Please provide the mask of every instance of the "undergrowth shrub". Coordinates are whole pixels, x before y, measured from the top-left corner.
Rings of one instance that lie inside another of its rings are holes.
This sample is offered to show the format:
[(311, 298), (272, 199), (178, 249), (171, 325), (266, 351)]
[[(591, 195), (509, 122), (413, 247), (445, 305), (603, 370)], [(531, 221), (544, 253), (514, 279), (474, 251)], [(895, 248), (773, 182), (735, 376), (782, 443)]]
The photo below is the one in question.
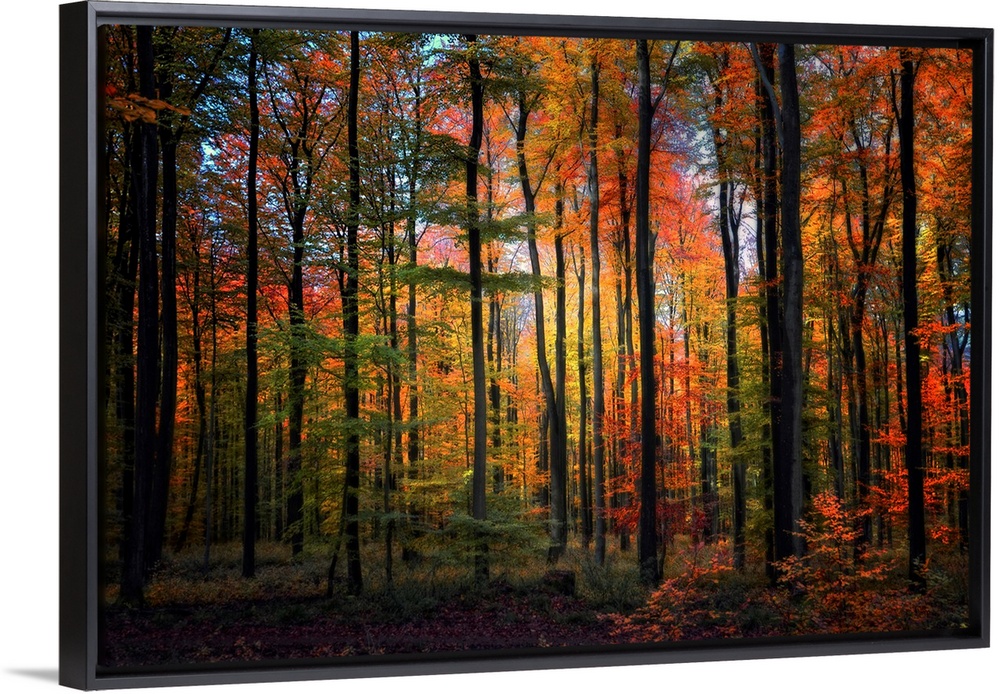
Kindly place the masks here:
[(667, 564), (668, 577), (651, 593), (643, 605), (630, 614), (623, 610), (608, 617), (613, 623), (615, 637), (632, 642), (667, 641), (804, 634), (867, 633), (963, 627), (967, 619), (968, 603), (963, 554), (947, 547), (940, 549), (925, 574), (928, 584), (923, 592), (914, 590), (906, 578), (906, 554), (897, 550), (868, 550), (860, 560), (855, 559), (855, 544), (860, 532), (856, 514), (847, 511), (833, 494), (821, 493), (812, 498), (812, 508), (800, 526), (808, 550), (802, 558), (791, 557), (777, 565), (781, 578), (777, 587), (770, 586), (760, 574), (733, 570), (728, 544), (706, 545), (694, 542)]
[(711, 549), (699, 544), (693, 547), (679, 574), (666, 579), (652, 592), (644, 605), (629, 615), (609, 615), (614, 626), (613, 635), (623, 640), (637, 642), (660, 642), (765, 635), (781, 619), (775, 608), (762, 598), (763, 586), (759, 578), (733, 570), (728, 547), (720, 545)]
[(793, 629), (799, 633), (858, 633), (930, 628), (938, 622), (933, 595), (913, 591), (905, 579), (906, 557), (894, 551), (868, 549), (862, 558), (856, 558), (854, 549), (861, 532), (856, 513), (849, 512), (835, 495), (824, 491), (813, 498), (811, 511), (800, 525), (808, 552), (801, 558), (792, 557), (779, 564), (783, 585), (789, 588), (794, 598)]

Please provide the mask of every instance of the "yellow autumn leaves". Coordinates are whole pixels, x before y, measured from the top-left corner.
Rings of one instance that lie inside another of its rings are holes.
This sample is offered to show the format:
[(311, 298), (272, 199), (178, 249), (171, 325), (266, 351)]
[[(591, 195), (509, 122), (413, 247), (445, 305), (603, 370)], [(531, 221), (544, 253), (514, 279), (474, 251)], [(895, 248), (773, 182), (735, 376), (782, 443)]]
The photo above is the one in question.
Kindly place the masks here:
[(160, 99), (150, 99), (134, 93), (123, 97), (109, 95), (107, 104), (119, 113), (124, 120), (129, 123), (139, 120), (156, 125), (159, 111), (171, 111), (182, 116), (191, 116), (190, 109), (172, 105)]

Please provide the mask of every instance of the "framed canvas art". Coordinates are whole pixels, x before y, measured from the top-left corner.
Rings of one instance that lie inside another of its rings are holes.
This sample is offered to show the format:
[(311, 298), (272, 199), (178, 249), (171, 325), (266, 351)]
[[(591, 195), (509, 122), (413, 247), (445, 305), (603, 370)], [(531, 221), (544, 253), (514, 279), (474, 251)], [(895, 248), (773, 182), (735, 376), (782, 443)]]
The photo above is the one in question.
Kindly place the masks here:
[(61, 682), (82, 689), (292, 680), (982, 647), (988, 645), (988, 585), (992, 30), (442, 12), (84, 2), (61, 6), (60, 246)]

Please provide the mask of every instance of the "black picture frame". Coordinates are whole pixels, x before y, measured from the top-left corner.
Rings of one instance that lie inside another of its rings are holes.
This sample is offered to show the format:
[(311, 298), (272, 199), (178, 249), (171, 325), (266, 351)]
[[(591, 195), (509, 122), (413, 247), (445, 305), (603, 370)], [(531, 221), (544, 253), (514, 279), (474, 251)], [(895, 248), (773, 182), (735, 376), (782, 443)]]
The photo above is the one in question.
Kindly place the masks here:
[[(60, 684), (80, 689), (291, 681), (398, 675), (496, 671), (972, 648), (989, 647), (989, 594), (990, 490), (989, 445), (991, 360), (993, 29), (645, 19), (472, 13), (94, 2), (78, 2), (60, 6), (60, 292), (60, 530)], [(254, 668), (200, 666), (150, 674), (101, 673), (96, 661), (99, 613), (99, 508), (101, 419), (97, 407), (103, 368), (100, 341), (102, 305), (98, 226), (100, 92), (98, 26), (114, 23), (366, 29), (520, 34), (524, 33), (690, 39), (965, 47), (973, 50), (974, 120), (972, 291), (975, 315), (983, 336), (973, 342), (972, 359), (976, 373), (971, 392), (972, 427), (970, 525), (975, 530), (970, 549), (970, 612), (973, 619), (968, 628), (949, 635), (895, 634), (874, 638), (862, 635), (692, 643), (592, 652), (506, 656), (447, 655), (423, 657), (381, 657), (377, 661), (311, 665), (298, 662)]]

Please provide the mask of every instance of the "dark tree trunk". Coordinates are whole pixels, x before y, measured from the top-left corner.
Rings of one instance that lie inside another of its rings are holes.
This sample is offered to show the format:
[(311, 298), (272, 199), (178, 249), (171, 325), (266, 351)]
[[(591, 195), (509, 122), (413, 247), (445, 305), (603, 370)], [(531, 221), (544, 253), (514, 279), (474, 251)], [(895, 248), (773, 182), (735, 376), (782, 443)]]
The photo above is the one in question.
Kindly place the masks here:
[(923, 572), (926, 555), (924, 504), (924, 469), (923, 457), (920, 346), (917, 331), (919, 320), (917, 282), (918, 273), (917, 256), (917, 229), (916, 220), (917, 202), (914, 166), (914, 68), (912, 60), (905, 59), (902, 66), (900, 122), (899, 128), (901, 149), (900, 168), (903, 193), (902, 244), (902, 271), (905, 348), (907, 418), (905, 452), (908, 492), (909, 560), (909, 578), (917, 587), (924, 588), (926, 581)]
[[(782, 305), (778, 275), (778, 197), (776, 113), (777, 103), (768, 93), (775, 81), (774, 61), (775, 49), (774, 44), (757, 44), (757, 49), (761, 60), (758, 93), (760, 101), (763, 200), (763, 222), (762, 226), (765, 293), (766, 341), (765, 367), (768, 373), (767, 425), (769, 437), (764, 437), (768, 449), (765, 453), (763, 506), (766, 513), (774, 515), (774, 477), (778, 446), (782, 440), (780, 404), (781, 400), (781, 386), (780, 375), (783, 347), (781, 337), (783, 333)], [(775, 568), (775, 537), (773, 524), (765, 529), (765, 565), (767, 573), (772, 582), (778, 580)]]
[[(159, 369), (158, 318), (158, 269), (156, 225), (158, 157), (156, 124), (141, 123), (137, 126), (138, 136), (136, 165), (132, 173), (136, 215), (136, 233), (138, 244), (138, 311), (136, 337), (136, 394), (133, 479), (134, 484), (132, 521), (124, 534), (131, 540), (125, 548), (121, 592), (123, 603), (142, 603), (145, 579), (148, 514), (154, 470), (150, 468), (156, 453), (156, 417)], [(136, 31), (140, 95), (146, 98), (155, 98), (152, 28), (139, 26)]]
[[(390, 377), (390, 387), (392, 395), (392, 420), (393, 456), (388, 478), (390, 491), (397, 490), (397, 472), (402, 469), (403, 459), (402, 399), (399, 367), (394, 363), (391, 368)], [(399, 354), (398, 315), (396, 277), (396, 262), (395, 239), (393, 231), (390, 259), (390, 270), (392, 274), (390, 278), (390, 345), (393, 356)], [(386, 547), (386, 568), (387, 582), (392, 583), (392, 558), (396, 521), (390, 516), (387, 524)], [(386, 503), (385, 509), (391, 515), (391, 505)]]
[(541, 389), (545, 400), (546, 420), (548, 427), (548, 463), (549, 483), (548, 499), (550, 511), (549, 530), (550, 541), (548, 554), (550, 562), (558, 559), (565, 549), (566, 528), (565, 481), (566, 459), (566, 432), (564, 411), (561, 415), (547, 355), (547, 344), (544, 313), (544, 303), (541, 281), (542, 276), (536, 235), (537, 225), (535, 218), (535, 191), (530, 183), (525, 152), (525, 140), (530, 112), (525, 94), (519, 93), (518, 98), (518, 117), (516, 127), (516, 145), (518, 170), (527, 219), (527, 236), (531, 268), (536, 284), (533, 293), (535, 311), (536, 347)]
[(246, 287), (247, 296), (246, 341), (247, 374), (244, 421), (244, 513), (242, 575), (247, 578), (254, 577), (257, 516), (258, 476), (257, 425), (258, 384), (257, 341), (257, 285), (258, 281), (257, 198), (257, 167), (259, 132), (259, 113), (257, 79), (257, 39), (260, 29), (254, 29), (250, 34), (250, 50), (248, 62), (248, 84), (250, 113), (247, 188), (247, 209), (248, 233)]
[(553, 454), (550, 459), (550, 480), (552, 521), (548, 562), (555, 562), (564, 552), (567, 544), (568, 518), (567, 472), (568, 466), (565, 390), (566, 386), (566, 319), (565, 286), (566, 278), (562, 228), (563, 214), (562, 185), (561, 180), (557, 185), (556, 216), (554, 245), (556, 265), (556, 321), (554, 397), (556, 418), (560, 424), (559, 437), (553, 443)]
[(192, 273), (191, 299), (190, 303), (191, 313), (191, 327), (193, 347), (193, 384), (197, 409), (198, 426), (192, 485), (182, 527), (174, 546), (175, 551), (179, 551), (186, 545), (196, 508), (202, 465), (207, 448), (207, 438), (206, 397), (203, 373), (203, 348), (201, 314), (201, 292), (200, 251), (201, 235), (193, 230), (189, 236), (194, 258), (194, 269)]
[[(743, 437), (741, 415), (739, 362), (738, 358), (736, 312), (739, 289), (739, 257), (740, 253), (739, 232), (740, 221), (734, 211), (735, 184), (729, 179), (728, 163), (726, 159), (727, 136), (716, 126), (713, 133), (719, 181), (718, 186), (719, 220), (726, 279), (726, 336), (727, 410), (731, 452), (733, 500), (733, 553), (734, 565), (737, 570), (742, 570), (745, 562), (745, 529), (747, 508), (745, 496), (746, 488), (746, 469), (741, 448)], [(724, 89), (720, 84), (715, 86), (714, 109), (718, 115), (724, 106)], [(728, 54), (724, 54), (719, 69), (720, 75), (728, 64)]]
[[(279, 182), (286, 215), (292, 234), (292, 270), (287, 282), (288, 296), (289, 353), (288, 418), (288, 447), (287, 464), (284, 471), (286, 496), (284, 537), (291, 545), (293, 557), (298, 557), (302, 551), (305, 538), (303, 448), (305, 388), (310, 360), (310, 351), (306, 345), (308, 338), (304, 300), (305, 224), (311, 203), (312, 188), (317, 168), (324, 153), (317, 150), (321, 143), (331, 144), (321, 137), (325, 126), (319, 121), (317, 109), (304, 107), (297, 124), (286, 120), (287, 114), (278, 106), (273, 92), (271, 96), (272, 115), (282, 134), (284, 151), (281, 155), (282, 176)], [(300, 96), (303, 104), (309, 104), (310, 81), (292, 72)]]
[[(718, 539), (720, 523), (719, 496), (717, 466), (715, 419), (714, 408), (708, 402), (702, 402), (700, 408), (700, 432), (699, 436), (701, 501), (704, 523), (702, 530), (703, 537), (706, 542), (714, 542)], [(709, 362), (708, 347), (710, 341), (709, 324), (703, 320), (696, 328), (695, 332), (698, 337), (698, 358), (701, 365)], [(707, 374), (703, 370), (698, 379), (703, 392), (708, 392), (710, 386)]]
[(299, 556), (303, 550), (304, 534), (302, 464), (303, 460), (302, 447), (305, 387), (307, 371), (304, 343), (306, 335), (303, 288), (304, 230), (305, 208), (301, 207), (294, 213), (292, 226), (293, 238), (293, 268), (289, 292), (290, 357), (289, 364), (289, 404), (290, 408), (288, 428), (289, 452), (287, 470), (287, 485), (286, 530), (291, 544), (293, 557)]
[[(734, 565), (737, 570), (742, 570), (745, 562), (746, 484), (746, 470), (740, 449), (743, 441), (740, 394), (740, 377), (737, 344), (736, 306), (739, 288), (739, 252), (738, 220), (731, 219), (730, 211), (732, 187), (723, 174), (722, 157), (719, 153), (720, 177), (719, 194), (720, 222), (726, 279), (726, 302), (727, 408), (732, 462)], [(721, 146), (721, 141), (717, 136), (717, 154)]]
[[(411, 274), (407, 287), (406, 335), (407, 347), (408, 381), (407, 478), (414, 481), (418, 478), (420, 452), (418, 368), (417, 325), (417, 300), (416, 283)], [(408, 194), (407, 235), (408, 261), (411, 268), (416, 268), (418, 259), (417, 218), (417, 195), (419, 166), (422, 142), (422, 96), (419, 82), (413, 86), (414, 132), (415, 141), (408, 176)], [(416, 506), (411, 502), (406, 509), (410, 530), (406, 535), (408, 539), (414, 535), (413, 525), (416, 519)], [(411, 560), (416, 555), (405, 541), (402, 551), (404, 560)]]
[(855, 556), (859, 558), (865, 554), (872, 541), (872, 520), (868, 500), (870, 495), (871, 477), (871, 415), (869, 409), (868, 378), (867, 358), (863, 338), (864, 307), (862, 293), (855, 288), (856, 301), (851, 318), (851, 341), (855, 364), (853, 374), (857, 404), (857, 484), (858, 506), (861, 515), (859, 519), (859, 531), (855, 545)]
[(596, 56), (592, 56), (590, 68), (591, 82), (591, 93), (588, 135), (588, 187), (590, 199), (589, 227), (590, 231), (591, 275), (593, 398), (592, 414), (594, 477), (595, 561), (600, 565), (604, 564), (606, 552), (606, 531), (605, 446), (603, 430), (604, 418), (604, 379), (601, 318), (601, 260), (599, 244), (599, 183), (597, 149), (597, 135), (599, 96), (599, 66)]
[[(619, 373), (623, 376), (627, 370), (630, 382), (628, 407), (621, 406), (624, 414), (620, 421), (622, 428), (619, 440), (619, 449), (621, 453), (638, 437), (636, 416), (639, 400), (639, 381), (632, 376), (636, 369), (633, 311), (633, 274), (634, 256), (630, 231), (631, 208), (628, 201), (628, 164), (623, 151), (616, 156), (616, 164), (619, 189), (619, 209), (621, 220), (623, 279), (622, 316), (621, 316), (625, 347), (625, 361)], [(629, 530), (623, 525), (619, 531), (619, 547), (623, 552), (628, 550), (630, 539)], [(627, 505), (630, 501), (625, 490), (616, 495), (615, 503), (620, 507)], [(615, 474), (622, 475), (627, 474), (625, 455), (619, 455), (617, 462), (619, 468)], [(624, 400), (624, 391), (622, 386), (620, 396)], [(621, 131), (616, 129), (619, 136)]]
[[(474, 519), (484, 524), (486, 520), (487, 433), (488, 423), (482, 304), (483, 296), (481, 236), (478, 207), (478, 163), (483, 136), (483, 97), (484, 88), (479, 59), (477, 53), (477, 36), (468, 34), (465, 38), (469, 49), (468, 65), (470, 80), (472, 118), (470, 139), (465, 160), (466, 188), (466, 224), (468, 237), (471, 291), (471, 333), (473, 356), (474, 424), (472, 514)], [(486, 539), (481, 535), (476, 539), (475, 564), (475, 575), (477, 582), (483, 583), (489, 578), (488, 549)]]
[(638, 536), (640, 579), (647, 585), (659, 583), (661, 570), (657, 557), (656, 487), (656, 410), (654, 370), (655, 330), (654, 297), (651, 262), (652, 258), (650, 222), (649, 218), (650, 192), (651, 129), (654, 112), (651, 94), (648, 40), (640, 39), (637, 43), (639, 123), (638, 162), (636, 182), (636, 275), (639, 310), (641, 398), (640, 423), (641, 449), (641, 463), (638, 494), (640, 499), (640, 511)]
[(585, 549), (589, 549), (593, 536), (592, 501), (588, 473), (587, 438), (588, 399), (587, 388), (587, 369), (585, 357), (584, 323), (585, 319), (585, 286), (586, 266), (584, 250), (582, 244), (579, 248), (580, 264), (575, 267), (578, 287), (577, 346), (578, 377), (580, 393), (580, 401), (578, 447), (578, 468), (580, 511), (582, 534), (582, 543)]
[[(969, 337), (967, 332), (962, 336), (961, 325), (956, 307), (952, 287), (954, 280), (952, 276), (951, 241), (940, 237), (937, 252), (938, 272), (944, 295), (945, 306), (944, 324), (947, 328), (945, 348), (950, 357), (948, 372), (951, 383), (947, 390), (953, 393), (957, 412), (957, 465), (960, 470), (969, 471), (970, 424), (968, 402), (968, 394), (964, 381), (964, 363)], [(963, 552), (968, 550), (969, 491), (966, 485), (958, 489), (956, 509), (956, 523), (959, 534), (959, 545)], [(900, 366), (900, 340), (896, 340), (897, 393), (902, 393), (902, 370)], [(901, 429), (906, 430), (903, 399), (899, 396)], [(940, 234), (948, 233), (942, 226), (941, 220), (937, 220)]]
[(176, 214), (177, 192), (176, 161), (177, 145), (176, 141), (164, 140), (162, 144), (162, 200), (163, 208), (161, 232), (161, 330), (160, 341), (162, 349), (159, 418), (156, 451), (147, 525), (146, 570), (150, 570), (162, 558), (173, 453), (173, 446), (177, 400), (177, 378), (178, 356), (177, 332), (176, 277)]
[(126, 128), (124, 158), (129, 176), (122, 184), (123, 196), (119, 213), (118, 248), (116, 270), (118, 299), (116, 308), (114, 353), (117, 360), (115, 372), (115, 411), (121, 436), (122, 493), (121, 508), (123, 529), (120, 552), (123, 558), (132, 542), (135, 483), (135, 421), (136, 413), (135, 390), (135, 357), (134, 353), (136, 282), (139, 258), (139, 243), (137, 237), (136, 189), (134, 172), (141, 166), (135, 125)]
[[(174, 443), (175, 422), (177, 409), (178, 359), (177, 278), (176, 243), (178, 192), (177, 167), (178, 150), (187, 117), (165, 108), (158, 113), (158, 132), (160, 140), (162, 161), (162, 197), (161, 256), (160, 339), (162, 351), (159, 418), (152, 484), (148, 507), (148, 520), (145, 561), (147, 572), (160, 560), (164, 546)], [(163, 44), (162, 67), (157, 77), (155, 91), (156, 98), (168, 102), (173, 100), (174, 90), (171, 42), (167, 40)], [(195, 88), (190, 104), (194, 104), (204, 91), (230, 39), (228, 30), (217, 46), (213, 60)]]
[[(164, 543), (177, 403), (178, 346), (177, 342), (176, 255), (177, 205), (178, 197), (177, 170), (178, 138), (169, 119), (159, 129), (162, 165), (162, 179), (161, 198), (162, 202), (160, 290), (161, 331), (160, 340), (162, 352), (160, 388), (159, 422), (150, 499), (145, 562), (147, 573), (160, 560)], [(169, 99), (171, 94), (169, 83), (159, 85), (160, 98)]]
[(345, 530), (347, 545), (347, 590), (350, 595), (359, 595), (363, 589), (360, 549), (359, 501), (360, 471), (360, 401), (357, 339), (360, 333), (358, 309), (359, 267), (358, 231), (360, 223), (360, 170), (358, 140), (358, 105), (360, 74), (359, 32), (353, 30), (350, 34), (350, 84), (348, 98), (348, 119), (349, 191), (350, 205), (347, 228), (347, 244), (348, 264), (343, 301), (345, 337), (344, 380), (345, 408), (348, 430), (346, 444), (344, 512), (346, 517)]
[(829, 430), (828, 441), (830, 464), (834, 472), (834, 490), (838, 500), (845, 501), (846, 484), (841, 436), (843, 427), (842, 416), (843, 369), (839, 351), (836, 346), (839, 338), (836, 333), (832, 313), (827, 317), (826, 326), (827, 358), (829, 366), (827, 371), (828, 421)]
[(282, 404), (282, 393), (280, 389), (276, 394), (275, 410), (274, 443), (275, 484), (276, 496), (273, 512), (275, 517), (275, 537), (280, 540), (284, 535), (286, 525), (287, 495), (286, 479), (287, 475), (287, 463), (284, 452), (284, 416)]
[(217, 382), (218, 332), (218, 316), (216, 294), (215, 251), (214, 242), (210, 244), (209, 259), (210, 320), (211, 330), (210, 397), (206, 462), (205, 526), (202, 574), (208, 574), (213, 532), (213, 494), (218, 485), (213, 483), (217, 473), (215, 467), (217, 447), (217, 417), (216, 408), (218, 395)]
[[(498, 292), (492, 292), (489, 301), (489, 314), (487, 320), (486, 358), (490, 373), (489, 386), (489, 399), (491, 430), (491, 446), (496, 457), (500, 458), (502, 454), (501, 449), (503, 443), (502, 428), (502, 394), (500, 382), (500, 375), (503, 369), (503, 347), (500, 322), (501, 310), (501, 302)], [(503, 465), (495, 460), (492, 473), (494, 493), (502, 493), (504, 484)], [(497, 270), (492, 252), (488, 252), (488, 272), (493, 273)], [(492, 198), (492, 192), (487, 196)]]
[(782, 103), (781, 109), (782, 143), (781, 190), (781, 222), (783, 294), (783, 316), (781, 338), (781, 370), (775, 375), (780, 385), (780, 438), (775, 454), (774, 494), (775, 498), (775, 560), (779, 562), (793, 556), (802, 557), (805, 549), (803, 539), (798, 535), (803, 505), (802, 424), (804, 391), (802, 362), (803, 266), (800, 220), (801, 154), (799, 102), (794, 46), (790, 44), (780, 44), (777, 49)]

